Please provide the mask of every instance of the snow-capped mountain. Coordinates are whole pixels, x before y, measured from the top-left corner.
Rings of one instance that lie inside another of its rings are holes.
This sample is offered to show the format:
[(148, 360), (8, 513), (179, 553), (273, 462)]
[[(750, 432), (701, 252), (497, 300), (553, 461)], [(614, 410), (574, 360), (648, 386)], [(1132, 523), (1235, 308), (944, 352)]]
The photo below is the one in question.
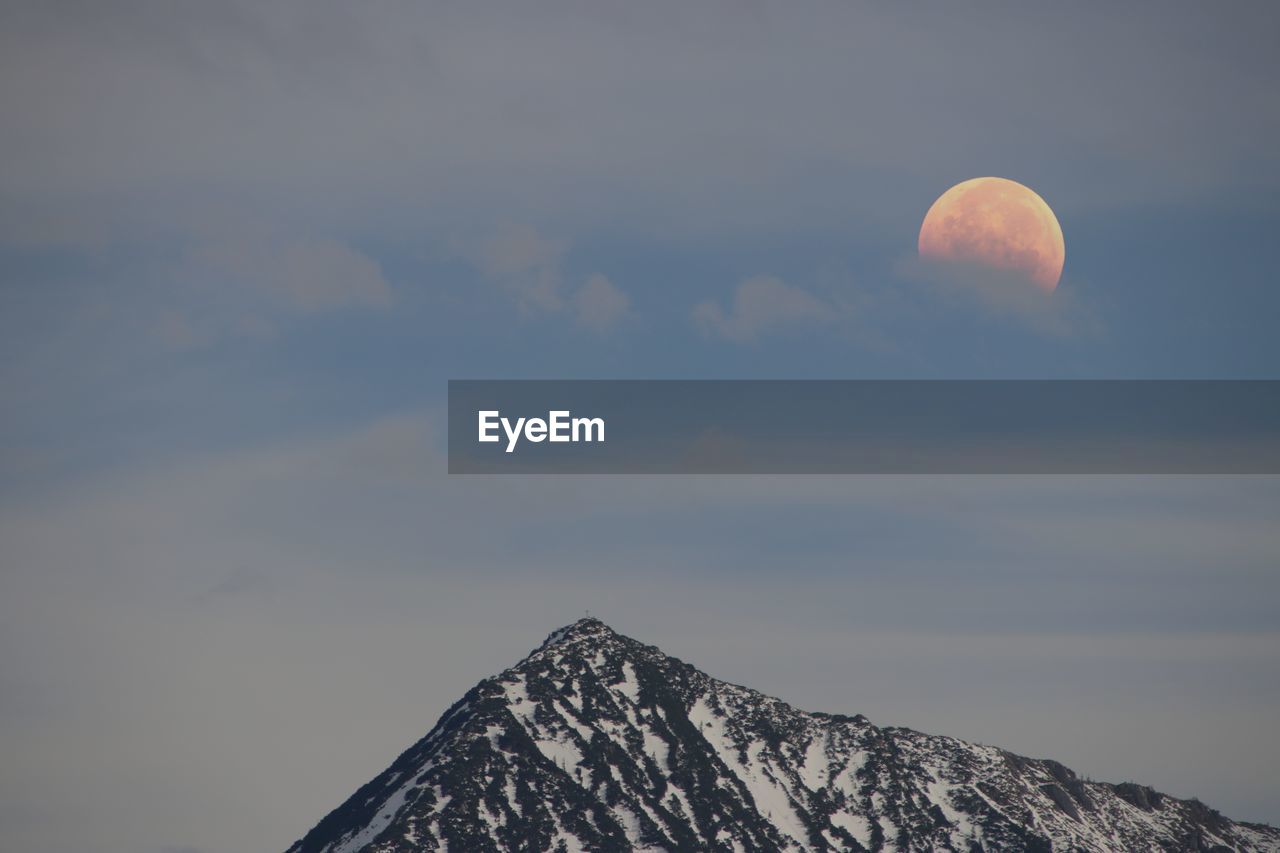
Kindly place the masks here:
[(863, 717), (804, 712), (749, 689), (721, 682), (655, 648), (617, 634), (597, 619), (585, 619), (556, 632), (518, 665), (477, 685), (442, 717), (431, 732), (314, 828), (288, 853), (407, 853), (411, 851), (881, 851), (1280, 851), (1280, 828), (1230, 821), (1197, 801), (1178, 800), (1133, 783), (1117, 785), (1085, 781), (1057, 762), (1024, 758), (999, 749), (872, 723)]

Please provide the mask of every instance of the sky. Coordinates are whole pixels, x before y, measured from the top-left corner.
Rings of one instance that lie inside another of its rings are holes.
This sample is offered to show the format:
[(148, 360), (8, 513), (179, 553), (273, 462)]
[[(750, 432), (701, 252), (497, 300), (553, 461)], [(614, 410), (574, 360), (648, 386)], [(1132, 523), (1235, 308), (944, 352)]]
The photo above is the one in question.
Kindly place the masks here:
[[(444, 384), (450, 378), (1278, 378), (1276, 232), (1280, 217), (1277, 13), (1272, 4), (987, 5), (980, 9), (855, 5), (678, 4), (126, 3), (7, 3), (0, 13), (0, 737), (0, 848), (44, 853), (225, 853), (283, 849), (421, 735), (477, 680), (500, 671), (585, 610), (716, 675), (821, 711), (850, 713), (1056, 759), (1097, 780), (1142, 782), (1248, 820), (1280, 821), (1274, 722), (1280, 682), (1280, 549), (1277, 478), (448, 478), (443, 460)], [(923, 212), (948, 186), (984, 174), (1033, 187), (1055, 210), (1066, 238), (1066, 272), (1051, 299), (1011, 299), (979, 287), (938, 287), (914, 257)]]

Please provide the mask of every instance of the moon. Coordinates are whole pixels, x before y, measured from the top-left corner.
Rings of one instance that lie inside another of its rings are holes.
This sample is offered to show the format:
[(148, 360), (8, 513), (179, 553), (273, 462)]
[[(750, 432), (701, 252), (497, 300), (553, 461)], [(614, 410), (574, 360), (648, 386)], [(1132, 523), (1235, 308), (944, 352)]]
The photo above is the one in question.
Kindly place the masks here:
[(1065, 261), (1065, 246), (1061, 228), (1051, 208), (1036, 192), (1018, 182), (998, 177), (980, 177), (964, 181), (948, 189), (930, 207), (919, 230), (918, 247), (920, 257), (929, 261), (975, 264), (1023, 277), (1045, 292), (1051, 292), (1057, 287)]

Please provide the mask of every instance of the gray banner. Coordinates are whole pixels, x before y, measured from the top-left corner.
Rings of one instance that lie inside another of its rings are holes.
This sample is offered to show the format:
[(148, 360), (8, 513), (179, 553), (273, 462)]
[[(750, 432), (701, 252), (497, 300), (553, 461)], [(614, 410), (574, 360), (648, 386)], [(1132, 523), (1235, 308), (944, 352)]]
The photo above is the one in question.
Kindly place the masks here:
[(1265, 380), (1217, 381), (984, 381), (454, 380), (448, 386), (449, 472), (456, 474), (1280, 474), (1280, 382)]

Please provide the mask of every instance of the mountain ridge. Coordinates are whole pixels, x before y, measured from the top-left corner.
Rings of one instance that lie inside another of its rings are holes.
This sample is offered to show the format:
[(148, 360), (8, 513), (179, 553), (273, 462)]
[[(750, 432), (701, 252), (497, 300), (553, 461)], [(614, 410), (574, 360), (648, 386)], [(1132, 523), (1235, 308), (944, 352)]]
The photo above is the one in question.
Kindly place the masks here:
[(481, 682), (450, 708), (427, 734), (289, 849), (288, 853), (410, 853), (418, 851), (860, 850), (1053, 851), (1065, 850), (1280, 851), (1280, 829), (1230, 820), (1195, 800), (1179, 800), (1134, 783), (1110, 784), (1083, 780), (1060, 763), (893, 726), (878, 727), (862, 716), (800, 711), (781, 700), (718, 679), (587, 617), (553, 632), (517, 665)]

